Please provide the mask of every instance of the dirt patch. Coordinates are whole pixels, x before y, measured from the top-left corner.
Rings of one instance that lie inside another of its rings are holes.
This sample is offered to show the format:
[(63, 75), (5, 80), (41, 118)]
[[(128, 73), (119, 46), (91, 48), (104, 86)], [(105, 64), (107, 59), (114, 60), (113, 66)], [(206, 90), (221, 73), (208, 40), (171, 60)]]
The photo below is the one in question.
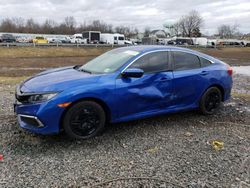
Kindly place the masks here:
[(94, 58), (96, 56), (86, 56), (82, 57), (29, 57), (9, 58), (0, 58), (0, 64), (1, 66), (0, 71), (0, 75), (3, 76), (15, 76), (13, 77), (20, 76), (29, 76), (47, 69), (65, 66), (78, 65), (84, 64), (88, 61)]
[[(67, 66), (74, 65), (83, 64), (97, 56), (111, 49), (106, 47), (102, 48), (101, 47), (95, 48), (57, 48), (53, 47), (47, 48), (20, 47), (18, 48), (0, 48), (0, 76), (29, 76), (47, 69), (57, 67)], [(207, 54), (218, 58), (222, 60), (231, 65), (250, 65), (250, 48), (231, 48), (213, 49), (208, 48), (204, 49), (195, 49)]]
[(199, 49), (199, 51), (217, 58), (231, 65), (239, 66), (240, 65), (250, 65), (250, 48), (244, 47), (246, 48), (242, 48), (238, 47), (240, 48), (222, 48), (212, 49), (208, 48), (204, 49)]
[(92, 56), (96, 56), (101, 54), (113, 48), (108, 47), (97, 47), (99, 48), (93, 47), (83, 47), (79, 48), (75, 47), (12, 47), (8, 48), (4, 47), (0, 47), (0, 58), (9, 57), (7, 58), (26, 57), (77, 57)]

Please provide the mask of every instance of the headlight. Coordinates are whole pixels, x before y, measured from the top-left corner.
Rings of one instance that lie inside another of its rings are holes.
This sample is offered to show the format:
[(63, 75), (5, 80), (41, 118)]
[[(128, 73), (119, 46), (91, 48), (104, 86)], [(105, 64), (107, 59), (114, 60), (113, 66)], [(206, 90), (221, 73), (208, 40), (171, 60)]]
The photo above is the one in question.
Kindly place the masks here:
[(28, 102), (33, 103), (42, 102), (50, 100), (52, 98), (58, 94), (56, 93), (49, 93), (47, 94), (38, 94), (32, 95), (28, 98)]

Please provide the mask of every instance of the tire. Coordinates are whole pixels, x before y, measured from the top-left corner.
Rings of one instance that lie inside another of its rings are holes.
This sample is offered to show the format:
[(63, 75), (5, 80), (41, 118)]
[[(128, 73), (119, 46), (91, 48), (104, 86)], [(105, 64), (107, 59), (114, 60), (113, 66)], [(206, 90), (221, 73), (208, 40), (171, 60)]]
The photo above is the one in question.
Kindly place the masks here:
[(90, 101), (83, 101), (75, 104), (68, 109), (63, 119), (63, 128), (66, 133), (70, 138), (77, 139), (86, 139), (94, 137), (99, 134), (104, 130), (106, 120), (106, 116), (104, 111), (102, 107), (98, 104), (96, 102)]
[(216, 87), (212, 87), (208, 89), (207, 90), (203, 95), (200, 101), (200, 108), (201, 112), (205, 115), (211, 115), (217, 112), (220, 106), (222, 99), (222, 95), (220, 90)]

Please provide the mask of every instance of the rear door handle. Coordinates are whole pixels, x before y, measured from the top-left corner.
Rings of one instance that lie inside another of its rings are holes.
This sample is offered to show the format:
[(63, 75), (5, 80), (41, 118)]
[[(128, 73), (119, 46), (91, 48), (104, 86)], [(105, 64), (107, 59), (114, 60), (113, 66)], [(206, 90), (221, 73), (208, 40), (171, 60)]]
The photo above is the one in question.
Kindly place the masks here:
[(167, 81), (171, 79), (167, 77), (163, 77), (158, 80), (162, 82)]
[(203, 71), (199, 74), (204, 76), (208, 74), (210, 73), (207, 71)]

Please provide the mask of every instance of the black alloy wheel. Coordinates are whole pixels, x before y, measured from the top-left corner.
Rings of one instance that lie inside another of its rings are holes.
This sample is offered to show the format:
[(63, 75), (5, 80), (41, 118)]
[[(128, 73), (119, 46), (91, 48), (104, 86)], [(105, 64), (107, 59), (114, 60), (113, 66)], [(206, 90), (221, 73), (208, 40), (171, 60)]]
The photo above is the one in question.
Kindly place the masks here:
[(216, 87), (212, 87), (208, 89), (203, 95), (200, 102), (200, 109), (203, 114), (208, 115), (213, 114), (219, 109), (222, 99), (222, 95), (220, 90)]
[(105, 125), (105, 119), (106, 121), (105, 113), (103, 109), (100, 105), (95, 102), (91, 101), (84, 101), (77, 103), (70, 107), (69, 109), (66, 113), (63, 120), (63, 127), (65, 131), (71, 138), (78, 139), (87, 139), (95, 136), (101, 132), (104, 129)]

